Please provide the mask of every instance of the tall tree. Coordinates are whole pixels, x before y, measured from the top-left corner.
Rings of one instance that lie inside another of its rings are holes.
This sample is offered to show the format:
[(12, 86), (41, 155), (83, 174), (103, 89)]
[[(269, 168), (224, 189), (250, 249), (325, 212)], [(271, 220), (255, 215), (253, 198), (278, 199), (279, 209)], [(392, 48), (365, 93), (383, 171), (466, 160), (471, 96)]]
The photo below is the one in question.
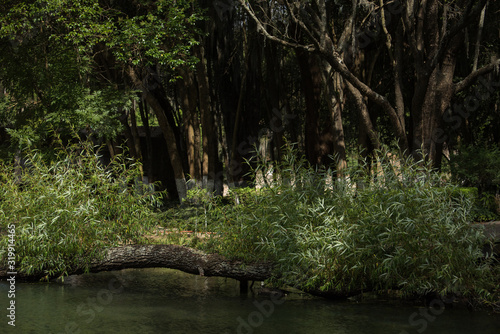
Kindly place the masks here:
[[(78, 126), (89, 119), (88, 124), (93, 125), (97, 115), (104, 117), (113, 109), (116, 120), (123, 109), (119, 104), (127, 103), (131, 95), (126, 93), (134, 89), (139, 89), (157, 117), (165, 138), (177, 185), (177, 195), (181, 198), (185, 197), (186, 189), (182, 159), (180, 137), (173, 111), (161, 78), (173, 74), (173, 68), (187, 64), (194, 64), (196, 58), (190, 55), (190, 47), (196, 43), (197, 30), (194, 24), (202, 18), (192, 0), (180, 1), (168, 0), (152, 1), (148, 0), (130, 3), (101, 0), (86, 1), (24, 1), (7, 3), (0, 16), (0, 37), (3, 44), (10, 44), (8, 53), (3, 56), (12, 64), (22, 62), (22, 69), (26, 72), (12, 75), (10, 67), (2, 66), (0, 79), (12, 96), (29, 96), (35, 102), (36, 109), (41, 111), (32, 115), (42, 123), (55, 125), (55, 120)], [(94, 98), (95, 103), (90, 105), (95, 106), (102, 102), (102, 106), (91, 114), (88, 109), (90, 96)], [(111, 101), (103, 91), (114, 93), (117, 98)], [(32, 80), (32, 84), (25, 86), (20, 82)], [(39, 73), (35, 75), (25, 70), (35, 70)], [(86, 118), (78, 117), (79, 110)], [(82, 104), (88, 110), (79, 109)], [(25, 110), (25, 106), (17, 109)]]
[[(264, 18), (247, 2), (239, 0), (241, 5), (258, 27), (259, 32), (269, 39), (282, 45), (310, 52), (318, 53), (347, 81), (349, 89), (361, 106), (362, 101), (359, 96), (365, 97), (382, 111), (390, 120), (395, 137), (402, 151), (413, 152), (418, 159), (421, 147), (425, 156), (438, 163), (439, 147), (433, 139), (434, 130), (440, 128), (439, 121), (450, 102), (452, 96), (462, 84), (453, 85), (454, 72), (457, 50), (463, 43), (463, 31), (477, 20), (485, 5), (487, 0), (450, 2), (443, 3), (436, 1), (364, 1), (363, 5), (371, 8), (371, 16), (376, 18), (381, 34), (373, 34), (373, 43), (383, 42), (387, 48), (388, 58), (392, 72), (391, 79), (393, 90), (391, 99), (378, 92), (354, 73), (346, 64), (345, 46), (348, 40), (336, 37), (334, 27), (340, 27), (344, 33), (353, 31), (352, 25), (354, 14), (361, 5), (360, 1), (346, 2), (327, 2), (323, 0), (316, 0), (308, 2), (298, 1), (285, 1), (283, 7), (287, 14), (286, 20), (299, 27), (308, 37), (306, 41), (296, 39), (293, 31), (266, 27)], [(404, 65), (413, 67), (411, 71), (415, 81), (413, 92), (404, 94), (402, 84)], [(489, 64), (472, 72), (463, 80), (473, 80), (486, 71), (490, 71), (499, 64), (499, 60), (495, 60)], [(405, 41), (414, 62), (405, 62), (403, 58)], [(408, 109), (411, 114), (412, 127), (407, 134), (405, 115)], [(350, 15), (335, 15), (346, 8), (350, 9)], [(392, 25), (388, 24), (387, 15), (392, 15)], [(351, 38), (350, 42), (356, 46), (356, 40)]]

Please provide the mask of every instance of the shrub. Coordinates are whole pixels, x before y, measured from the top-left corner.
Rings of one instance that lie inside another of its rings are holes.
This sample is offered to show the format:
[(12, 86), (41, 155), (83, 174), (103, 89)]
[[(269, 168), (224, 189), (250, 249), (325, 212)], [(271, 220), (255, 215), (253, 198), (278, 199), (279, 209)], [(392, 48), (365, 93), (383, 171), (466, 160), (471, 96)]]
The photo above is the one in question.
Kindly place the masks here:
[(365, 290), (385, 291), (391, 289), (398, 289), (407, 294), (424, 294), (432, 291), (442, 294), (453, 293), (466, 295), (479, 294), (486, 296), (494, 288), (495, 272), (490, 259), (483, 259), (482, 248), (486, 241), (482, 228), (472, 226), (469, 215), (472, 205), (470, 197), (461, 195), (455, 186), (443, 183), (439, 176), (420, 164), (404, 161), (394, 167), (380, 157), (377, 171), (367, 175), (363, 166), (343, 172), (346, 177), (339, 177), (331, 170), (313, 170), (302, 161), (292, 160), (289, 155), (284, 162), (274, 167), (275, 178), (269, 186), (258, 191), (241, 205), (233, 207), (230, 220), (221, 221), (218, 229), (220, 236), (210, 245), (211, 249), (230, 257), (241, 258), (247, 261), (270, 260), (276, 263), (274, 281), (279, 284), (286, 284), (307, 290), (316, 290), (346, 295)]
[(496, 198), (493, 194), (489, 193), (483, 193), (481, 198), (479, 197), (478, 188), (474, 187), (459, 187), (454, 189), (451, 195), (453, 197), (458, 198), (461, 196), (465, 196), (469, 198), (472, 203), (472, 207), (470, 211), (471, 220), (475, 222), (484, 222), (497, 220), (499, 217), (496, 206)]
[(452, 175), (454, 180), (466, 186), (470, 186), (477, 187), (479, 192), (479, 197), (482, 197), (483, 192), (487, 192), (494, 193), (500, 191), (500, 149), (496, 146), (490, 148), (473, 146), (466, 146), (460, 148), (459, 152), (451, 156), (450, 164)]
[(25, 274), (50, 276), (62, 274), (75, 269), (86, 269), (91, 261), (99, 257), (104, 248), (141, 241), (142, 233), (154, 222), (153, 210), (161, 203), (161, 194), (153, 193), (139, 182), (139, 165), (119, 155), (107, 166), (103, 166), (97, 153), (90, 143), (80, 143), (79, 145), (57, 149), (54, 155), (42, 154), (39, 150), (26, 153), (26, 162), (20, 178), (19, 167), (4, 163), (0, 165), (0, 237), (0, 257), (3, 265), (6, 260), (7, 239), (5, 233), (9, 224), (16, 224), (16, 245), (17, 270)]

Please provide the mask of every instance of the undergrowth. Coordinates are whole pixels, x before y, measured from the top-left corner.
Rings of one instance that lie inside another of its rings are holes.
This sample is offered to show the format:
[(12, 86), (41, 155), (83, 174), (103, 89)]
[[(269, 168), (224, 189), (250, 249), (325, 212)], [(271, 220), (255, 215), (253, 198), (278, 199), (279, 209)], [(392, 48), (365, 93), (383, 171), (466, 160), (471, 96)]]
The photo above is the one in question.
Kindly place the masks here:
[(239, 205), (213, 206), (206, 214), (213, 224), (209, 227), (218, 234), (205, 244), (206, 250), (248, 262), (269, 260), (275, 263), (274, 283), (291, 285), (302, 289), (328, 292), (346, 295), (367, 290), (376, 291), (399, 290), (405, 295), (421, 295), (432, 292), (479, 298), (485, 301), (494, 301), (498, 294), (493, 293), (500, 273), (492, 258), (484, 255), (482, 250), (487, 241), (482, 228), (471, 224), (472, 199), (425, 166), (422, 162), (402, 161), (396, 165), (389, 163), (384, 152), (379, 152), (376, 171), (368, 172), (365, 165), (342, 171), (342, 176), (331, 170), (315, 170), (289, 151), (282, 163), (273, 165), (260, 165), (253, 171), (255, 176), (271, 170), (274, 177), (267, 179), (265, 187), (258, 190), (237, 190), (230, 195), (238, 200)]
[(35, 150), (25, 153), (23, 166), (6, 163), (0, 164), (0, 259), (5, 265), (7, 256), (7, 225), (15, 224), (15, 240), (16, 270), (27, 275), (51, 277), (55, 275), (63, 275), (70, 271), (78, 269), (86, 270), (91, 262), (99, 258), (103, 254), (102, 250), (108, 247), (141, 242), (144, 234), (155, 222), (154, 213), (161, 203), (161, 194), (154, 193), (140, 183), (140, 172), (139, 165), (121, 155), (116, 156), (109, 165), (104, 166), (96, 150), (91, 143), (86, 142), (66, 147), (61, 147), (49, 155)]

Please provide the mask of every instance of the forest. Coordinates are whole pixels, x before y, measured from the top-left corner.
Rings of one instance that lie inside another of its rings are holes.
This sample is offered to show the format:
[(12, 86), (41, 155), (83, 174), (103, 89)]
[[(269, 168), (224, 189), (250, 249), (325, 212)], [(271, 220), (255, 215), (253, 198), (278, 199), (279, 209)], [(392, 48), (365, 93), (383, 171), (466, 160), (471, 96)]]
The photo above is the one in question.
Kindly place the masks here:
[[(125, 1), (103, 0), (5, 0), (0, 3), (0, 146), (3, 220), (22, 223), (26, 236), (18, 247), (25, 250), (24, 271), (53, 276), (85, 268), (102, 248), (130, 243), (143, 243), (142, 235), (168, 216), (167, 230), (178, 230), (179, 211), (195, 212), (188, 229), (222, 233), (220, 239), (199, 240), (190, 244), (231, 258), (277, 262), (276, 284), (295, 282), (303, 289), (341, 294), (398, 287), (411, 293), (434, 291), (478, 294), (498, 307), (498, 266), (477, 260), (485, 241), (483, 234), (470, 227), (470, 222), (499, 220), (500, 208), (500, 2), (489, 0), (404, 1), (400, 0), (143, 0)], [(409, 233), (418, 236), (403, 248)], [(374, 250), (383, 237), (387, 244)], [(95, 226), (107, 226), (98, 235)], [(184, 203), (181, 211), (174, 203)], [(461, 258), (448, 263), (449, 257)]]

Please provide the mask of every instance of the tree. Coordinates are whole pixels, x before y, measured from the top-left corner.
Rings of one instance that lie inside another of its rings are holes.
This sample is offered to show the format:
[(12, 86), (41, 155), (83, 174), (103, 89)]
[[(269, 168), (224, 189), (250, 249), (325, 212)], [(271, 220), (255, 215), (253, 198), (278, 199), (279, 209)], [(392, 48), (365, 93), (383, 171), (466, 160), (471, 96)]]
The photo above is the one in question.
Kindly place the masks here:
[[(3, 44), (8, 46), (8, 52), (2, 56), (8, 60), (2, 68), (0, 79), (11, 98), (18, 102), (23, 97), (23, 105), (16, 104), (18, 114), (25, 113), (27, 103), (34, 110), (31, 118), (59, 129), (58, 121), (77, 128), (103, 123), (104, 118), (117, 121), (124, 104), (135, 97), (133, 90), (139, 90), (156, 115), (165, 137), (176, 180), (178, 196), (184, 198), (186, 191), (184, 173), (172, 107), (166, 96), (161, 76), (171, 73), (173, 68), (186, 64), (191, 65), (196, 64), (196, 58), (190, 55), (190, 47), (197, 43), (195, 36), (197, 32), (195, 24), (201, 17), (192, 1), (178, 1), (168, 0), (127, 3), (94, 0), (90, 1), (25, 1), (6, 4), (2, 12), (0, 36)], [(94, 110), (88, 110), (89, 106), (95, 106), (107, 101)], [(113, 101), (103, 91), (114, 95)], [(11, 71), (17, 68), (24, 72), (18, 73)], [(116, 135), (118, 126), (111, 126)], [(146, 74), (156, 74), (153, 79)], [(10, 108), (7, 116), (13, 116)], [(86, 110), (78, 109), (83, 104)], [(20, 125), (13, 125), (19, 131)], [(12, 66), (17, 63), (22, 66)], [(32, 129), (31, 123), (27, 128)]]
[[(412, 152), (417, 159), (420, 155), (419, 150), (439, 167), (439, 160), (442, 144), (435, 141), (435, 130), (442, 128), (440, 121), (453, 95), (469, 82), (500, 64), (500, 60), (494, 60), (489, 64), (471, 72), (462, 82), (453, 83), (457, 51), (463, 43), (463, 31), (477, 20), (487, 1), (466, 1), (441, 3), (437, 1), (386, 2), (380, 1), (328, 2), (324, 0), (305, 1), (285, 1), (280, 8), (286, 14), (283, 21), (297, 27), (308, 39), (301, 40), (296, 38), (296, 29), (279, 29), (277, 24), (268, 29), (265, 24), (269, 18), (261, 16), (247, 1), (239, 0), (240, 4), (257, 25), (259, 32), (271, 40), (284, 46), (319, 54), (337, 72), (344, 78), (348, 89), (358, 108), (364, 109), (365, 97), (382, 111), (390, 121), (394, 135), (401, 151)], [(348, 65), (367, 50), (359, 50), (359, 42), (355, 37), (355, 31), (363, 28), (362, 21), (357, 20), (358, 14), (365, 8), (369, 9), (368, 18), (374, 20), (375, 27), (380, 33), (371, 33), (372, 39), (368, 43), (386, 45), (388, 67), (393, 74), (385, 77), (391, 82), (393, 93), (387, 92), (383, 95), (372, 88), (369, 83), (363, 82)], [(365, 125), (372, 142), (376, 143), (376, 134), (370, 125), (368, 115), (362, 112)], [(404, 90), (402, 77), (410, 72), (414, 83), (412, 91)], [(403, 58), (405, 51), (410, 52), (413, 62), (405, 62)], [(350, 11), (349, 15), (334, 15), (346, 9)], [(406, 118), (406, 111), (410, 111), (411, 121)], [(388, 15), (392, 15), (391, 26), (388, 21)], [(340, 28), (340, 36), (335, 32)], [(412, 124), (407, 131), (407, 123)]]

